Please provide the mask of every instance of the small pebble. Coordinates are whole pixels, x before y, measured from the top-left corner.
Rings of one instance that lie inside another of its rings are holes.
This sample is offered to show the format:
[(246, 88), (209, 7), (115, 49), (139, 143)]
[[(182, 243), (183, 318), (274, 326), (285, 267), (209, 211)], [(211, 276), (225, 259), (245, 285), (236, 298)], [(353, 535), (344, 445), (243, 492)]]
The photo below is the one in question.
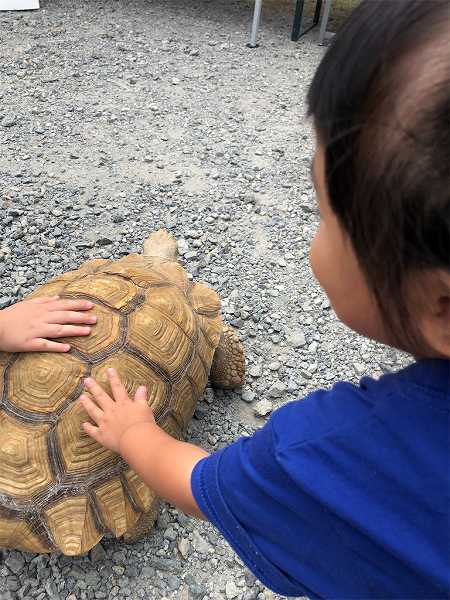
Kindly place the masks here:
[(12, 127), (17, 124), (17, 119), (14, 115), (10, 114), (8, 114), (3, 117), (1, 121), (1, 125), (6, 128), (8, 128)]
[(261, 365), (255, 365), (251, 367), (248, 372), (252, 377), (257, 378), (261, 377), (263, 373), (263, 370)]
[(271, 401), (264, 399), (259, 401), (255, 404), (253, 408), (256, 415), (263, 417), (267, 415), (272, 412), (273, 408), (273, 405)]
[(233, 581), (228, 581), (225, 586), (225, 593), (227, 600), (231, 600), (235, 598), (240, 594), (239, 590), (236, 585)]
[(241, 398), (244, 402), (251, 403), (255, 399), (256, 395), (253, 391), (249, 390), (244, 390), (241, 394)]
[(274, 398), (279, 398), (283, 395), (287, 388), (286, 384), (280, 381), (278, 381), (273, 384), (269, 387), (268, 393), (269, 397)]

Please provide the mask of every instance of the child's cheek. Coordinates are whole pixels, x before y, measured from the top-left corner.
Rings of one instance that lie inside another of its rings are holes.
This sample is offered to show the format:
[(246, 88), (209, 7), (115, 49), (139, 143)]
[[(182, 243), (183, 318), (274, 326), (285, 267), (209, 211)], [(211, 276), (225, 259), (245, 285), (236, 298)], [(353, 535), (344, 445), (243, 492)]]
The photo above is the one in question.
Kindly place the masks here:
[(335, 261), (339, 261), (338, 253), (339, 249), (334, 247), (333, 243), (325, 222), (322, 220), (319, 226), (312, 241), (310, 249), (310, 262), (311, 268), (315, 277), (327, 296), (332, 306), (338, 317), (341, 310), (343, 292), (341, 279), (338, 275), (340, 270)]
[(324, 289), (326, 292), (327, 286), (326, 287), (327, 259), (325, 227), (322, 221), (317, 230), (311, 243), (309, 256), (311, 268), (315, 277), (319, 283)]

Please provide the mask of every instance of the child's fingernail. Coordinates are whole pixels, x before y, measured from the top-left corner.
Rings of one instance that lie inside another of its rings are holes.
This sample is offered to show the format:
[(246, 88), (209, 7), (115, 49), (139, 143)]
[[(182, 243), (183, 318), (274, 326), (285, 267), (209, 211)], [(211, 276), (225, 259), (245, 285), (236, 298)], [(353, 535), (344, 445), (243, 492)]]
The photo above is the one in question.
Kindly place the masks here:
[(90, 385), (91, 385), (93, 381), (92, 378), (88, 377), (89, 378), (85, 378), (84, 383), (84, 384), (89, 386)]
[(88, 308), (92, 308), (94, 305), (94, 303), (90, 301), (86, 301), (86, 305)]
[(97, 317), (95, 316), (91, 316), (89, 319), (89, 320), (91, 323), (95, 323), (97, 321)]
[(63, 344), (63, 348), (64, 352), (68, 352), (70, 349), (71, 348), (70, 345), (66, 344)]

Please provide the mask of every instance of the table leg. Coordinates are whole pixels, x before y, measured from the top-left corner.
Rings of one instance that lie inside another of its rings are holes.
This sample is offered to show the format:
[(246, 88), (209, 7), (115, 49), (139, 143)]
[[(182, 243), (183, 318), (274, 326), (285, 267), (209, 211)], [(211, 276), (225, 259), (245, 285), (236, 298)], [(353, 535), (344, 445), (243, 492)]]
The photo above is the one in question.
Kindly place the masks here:
[(296, 41), (316, 26), (319, 22), (322, 5), (322, 0), (316, 0), (315, 13), (314, 11), (313, 23), (307, 28), (301, 32), (301, 27), (303, 12), (304, 4), (304, 0), (297, 0), (296, 5), (293, 26), (291, 37), (291, 41)]
[(319, 34), (319, 44), (322, 45), (325, 39), (327, 25), (328, 23), (331, 7), (332, 0), (324, 0), (324, 9), (321, 22)]
[(251, 48), (254, 48), (258, 46), (257, 41), (257, 37), (259, 26), (261, 14), (262, 4), (262, 0), (255, 0), (253, 19), (251, 33), (250, 40), (247, 46)]
[(291, 39), (292, 41), (296, 41), (299, 39), (303, 13), (304, 5), (304, 0), (297, 0), (296, 3)]

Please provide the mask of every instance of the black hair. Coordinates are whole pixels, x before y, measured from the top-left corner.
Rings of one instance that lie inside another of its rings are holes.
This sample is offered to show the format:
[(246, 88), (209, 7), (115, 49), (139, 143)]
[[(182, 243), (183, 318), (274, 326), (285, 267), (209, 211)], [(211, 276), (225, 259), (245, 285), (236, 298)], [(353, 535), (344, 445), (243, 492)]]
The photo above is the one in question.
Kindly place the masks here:
[(450, 13), (448, 0), (363, 0), (335, 37), (316, 73), (308, 93), (309, 113), (313, 118), (319, 140), (325, 151), (325, 180), (332, 209), (349, 236), (370, 289), (373, 293), (394, 342), (408, 340), (409, 348), (424, 345), (414, 323), (414, 315), (406, 289), (409, 274), (432, 269), (450, 270), (450, 51), (449, 36)]

